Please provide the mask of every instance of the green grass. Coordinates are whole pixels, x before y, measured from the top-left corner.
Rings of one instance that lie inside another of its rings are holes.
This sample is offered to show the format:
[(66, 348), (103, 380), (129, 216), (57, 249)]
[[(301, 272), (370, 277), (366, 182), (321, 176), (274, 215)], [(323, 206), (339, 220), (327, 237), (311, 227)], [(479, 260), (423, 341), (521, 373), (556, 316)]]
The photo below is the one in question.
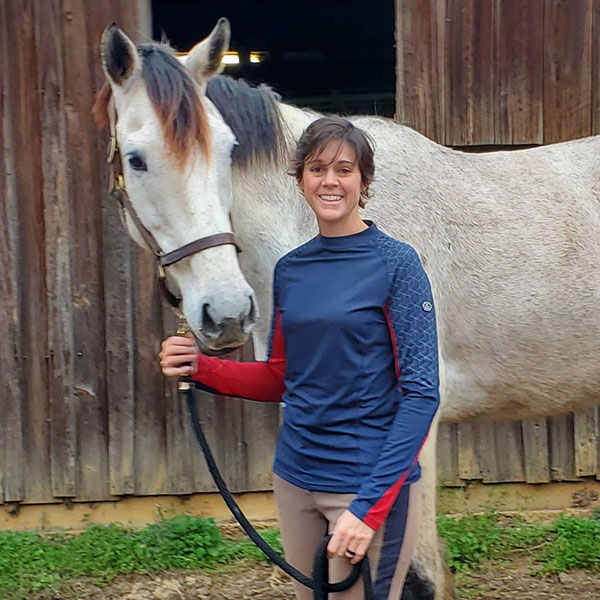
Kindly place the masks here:
[[(241, 559), (264, 560), (262, 553), (246, 538), (231, 541), (222, 538), (213, 520), (182, 516), (177, 516), (137, 531), (115, 524), (104, 526), (93, 525), (78, 536), (61, 534), (49, 535), (18, 532), (0, 532), (0, 599), (5, 600), (23, 600), (42, 590), (57, 589), (76, 578), (90, 578), (97, 583), (110, 582), (116, 575), (187, 569), (211, 570)], [(600, 572), (600, 510), (587, 518), (560, 516), (548, 525), (526, 523), (519, 519), (502, 519), (492, 512), (480, 516), (468, 515), (457, 520), (440, 514), (438, 521), (440, 533), (446, 542), (451, 567), (461, 575), (477, 568), (482, 561), (503, 561), (523, 552), (537, 562), (539, 574), (556, 573), (578, 568)], [(275, 549), (281, 550), (278, 530), (263, 530), (262, 534)]]
[[(213, 520), (181, 516), (177, 516), (136, 531), (114, 524), (107, 526), (92, 525), (79, 536), (55, 535), (40, 535), (31, 533), (13, 532), (0, 533), (0, 597), (4, 600), (28, 599), (33, 592), (54, 587), (70, 579), (90, 576), (98, 582), (108, 582), (119, 574), (156, 572), (177, 569), (209, 569), (244, 558), (262, 560), (263, 554), (245, 539), (232, 541), (223, 539)], [(278, 531), (266, 530), (260, 533), (277, 549), (281, 550)]]
[(600, 572), (600, 511), (596, 511), (587, 518), (561, 515), (550, 524), (527, 524), (521, 519), (501, 519), (492, 512), (477, 516), (471, 515), (456, 519), (443, 515), (438, 516), (438, 525), (441, 537), (445, 540), (450, 565), (455, 571), (464, 573), (476, 567), (484, 560), (506, 560), (518, 554), (528, 554), (539, 566), (537, 572), (541, 575), (563, 572), (577, 568)]

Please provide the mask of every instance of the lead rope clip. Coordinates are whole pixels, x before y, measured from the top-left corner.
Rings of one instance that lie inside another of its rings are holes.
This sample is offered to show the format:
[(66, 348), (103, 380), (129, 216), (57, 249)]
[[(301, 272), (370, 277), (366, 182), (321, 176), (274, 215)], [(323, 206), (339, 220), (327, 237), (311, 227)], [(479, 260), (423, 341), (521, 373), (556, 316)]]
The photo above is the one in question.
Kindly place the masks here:
[[(177, 331), (177, 335), (183, 336), (190, 331), (190, 327), (184, 317), (180, 317), (179, 323)], [(190, 381), (183, 378), (178, 380), (178, 390), (184, 392), (188, 391), (192, 388)]]

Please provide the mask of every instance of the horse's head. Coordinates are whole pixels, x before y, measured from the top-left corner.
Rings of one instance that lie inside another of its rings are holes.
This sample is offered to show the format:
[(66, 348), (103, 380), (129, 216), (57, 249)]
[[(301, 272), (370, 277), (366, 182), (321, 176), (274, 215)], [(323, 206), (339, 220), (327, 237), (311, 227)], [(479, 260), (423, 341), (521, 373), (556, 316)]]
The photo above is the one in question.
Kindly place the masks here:
[[(206, 82), (220, 70), (222, 56), (228, 49), (230, 32), (228, 20), (221, 19), (209, 37), (195, 46), (182, 64), (167, 45), (153, 43), (137, 46), (115, 25), (108, 26), (102, 37), (102, 64), (108, 83), (98, 96), (95, 108), (96, 118), (107, 125), (114, 121), (117, 142), (123, 165), (125, 184), (132, 208), (125, 210), (127, 226), (132, 237), (143, 247), (148, 247), (132, 217), (133, 211), (165, 254), (200, 238), (231, 231), (230, 212), (232, 202), (231, 153), (236, 141), (232, 132), (205, 94)], [(193, 254), (166, 268), (169, 286), (182, 297), (182, 310), (202, 350), (209, 353), (218, 353), (245, 343), (256, 318), (254, 294), (241, 272), (234, 245), (220, 245)]]

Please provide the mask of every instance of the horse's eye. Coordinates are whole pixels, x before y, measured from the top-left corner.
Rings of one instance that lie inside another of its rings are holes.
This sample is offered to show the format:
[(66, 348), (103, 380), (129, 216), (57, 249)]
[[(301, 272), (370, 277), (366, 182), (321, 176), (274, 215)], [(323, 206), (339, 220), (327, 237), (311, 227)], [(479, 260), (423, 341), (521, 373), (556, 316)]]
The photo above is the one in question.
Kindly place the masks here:
[(139, 171), (147, 171), (147, 165), (138, 154), (133, 154), (128, 157), (129, 164), (132, 169)]

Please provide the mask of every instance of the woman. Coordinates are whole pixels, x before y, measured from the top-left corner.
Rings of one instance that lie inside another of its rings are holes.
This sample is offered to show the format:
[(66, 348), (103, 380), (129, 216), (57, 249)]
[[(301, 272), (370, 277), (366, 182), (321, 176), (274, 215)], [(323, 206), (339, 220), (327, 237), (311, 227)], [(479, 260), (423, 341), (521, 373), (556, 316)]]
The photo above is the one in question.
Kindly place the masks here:
[[(274, 300), (268, 357), (265, 362), (242, 363), (201, 356), (190, 337), (171, 337), (164, 341), (159, 359), (165, 376), (191, 376), (198, 386), (214, 393), (257, 400), (286, 402), (274, 465), (274, 486), (286, 559), (302, 571), (310, 574), (315, 547), (327, 531), (333, 534), (329, 546), (331, 580), (339, 580), (369, 552), (375, 599), (399, 599), (416, 539), (420, 517), (420, 470), (417, 459), (439, 403), (438, 362), (435, 316), (429, 281), (413, 248), (388, 236), (358, 214), (374, 174), (373, 146), (368, 136), (345, 119), (327, 116), (312, 123), (300, 138), (292, 163), (292, 173), (318, 221), (319, 235), (281, 258), (276, 265), (273, 284)], [(360, 600), (364, 591), (359, 585), (331, 597), (346, 600)], [(313, 596), (309, 590), (295, 582), (297, 599), (308, 600)]]

